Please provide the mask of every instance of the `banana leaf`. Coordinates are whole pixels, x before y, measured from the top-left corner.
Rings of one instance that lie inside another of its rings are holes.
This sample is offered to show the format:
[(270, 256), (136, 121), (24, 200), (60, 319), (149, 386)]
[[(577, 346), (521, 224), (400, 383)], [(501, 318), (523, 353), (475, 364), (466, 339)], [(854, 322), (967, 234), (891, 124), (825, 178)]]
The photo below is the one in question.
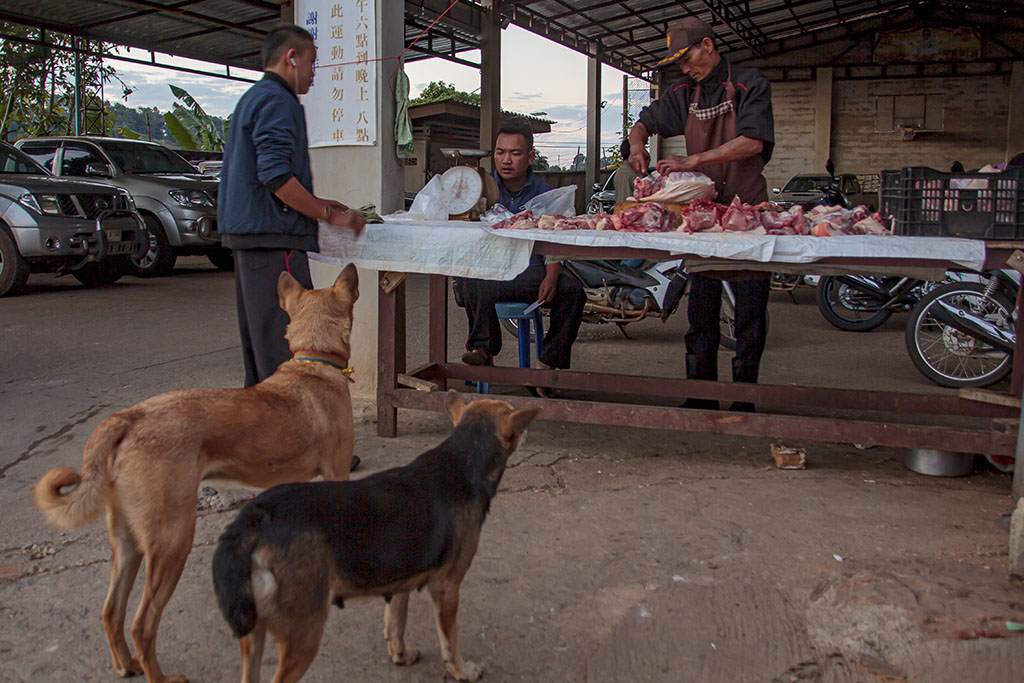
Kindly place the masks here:
[(188, 130), (172, 112), (166, 112), (163, 116), (166, 126), (181, 148), (187, 150), (197, 150), (196, 144), (192, 136)]

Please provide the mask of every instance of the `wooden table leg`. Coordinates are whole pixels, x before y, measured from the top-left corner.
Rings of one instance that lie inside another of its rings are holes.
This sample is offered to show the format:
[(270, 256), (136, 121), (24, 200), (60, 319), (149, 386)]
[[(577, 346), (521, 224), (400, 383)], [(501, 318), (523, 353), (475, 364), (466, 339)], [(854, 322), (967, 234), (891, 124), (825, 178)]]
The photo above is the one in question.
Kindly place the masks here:
[(406, 328), (405, 285), (404, 281), (389, 294), (382, 289), (378, 291), (378, 337), (377, 434), (383, 437), (395, 437), (397, 433), (397, 409), (393, 395), (398, 388), (397, 377), (406, 370)]
[(436, 365), (439, 369), (439, 375), (433, 380), (442, 392), (447, 390), (447, 378), (445, 370), (447, 359), (448, 323), (447, 317), (448, 305), (447, 277), (442, 275), (431, 275), (429, 282), (429, 362)]

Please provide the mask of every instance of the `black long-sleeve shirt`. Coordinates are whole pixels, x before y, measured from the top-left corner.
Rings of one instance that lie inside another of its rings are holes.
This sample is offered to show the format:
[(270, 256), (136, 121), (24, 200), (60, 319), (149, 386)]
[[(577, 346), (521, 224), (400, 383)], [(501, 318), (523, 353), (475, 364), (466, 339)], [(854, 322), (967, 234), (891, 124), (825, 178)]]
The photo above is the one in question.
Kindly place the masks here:
[[(774, 120), (771, 99), (771, 90), (769, 82), (757, 68), (733, 66), (731, 70), (732, 81), (735, 87), (735, 108), (737, 119), (737, 134), (759, 140), (764, 144), (760, 154), (766, 163), (771, 159), (774, 146)], [(639, 118), (650, 134), (657, 134), (667, 137), (684, 134), (690, 105), (698, 85), (691, 77), (685, 77), (664, 94), (641, 111)], [(711, 108), (726, 100), (726, 82), (729, 75), (729, 64), (725, 58), (700, 82), (700, 97), (697, 106), (702, 109)]]

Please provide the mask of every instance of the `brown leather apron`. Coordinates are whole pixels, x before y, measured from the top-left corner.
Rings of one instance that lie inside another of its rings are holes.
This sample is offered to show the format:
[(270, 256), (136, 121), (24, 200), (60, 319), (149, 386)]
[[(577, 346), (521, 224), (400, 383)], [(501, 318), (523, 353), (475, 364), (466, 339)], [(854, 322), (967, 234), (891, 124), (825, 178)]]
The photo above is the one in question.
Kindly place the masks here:
[[(735, 108), (735, 87), (731, 79), (731, 65), (728, 71), (726, 86), (726, 99), (720, 104), (702, 111), (698, 106), (701, 90), (699, 84), (691, 101), (685, 127), (686, 155), (698, 154), (718, 147), (737, 137), (737, 118)], [(742, 201), (753, 205), (768, 200), (766, 181), (762, 174), (765, 162), (759, 153), (739, 161), (702, 166), (698, 170), (714, 180), (718, 191), (717, 202), (728, 205), (737, 194)], [(701, 275), (731, 280), (769, 278), (769, 273), (754, 271), (703, 271)]]
[[(735, 86), (731, 81), (731, 67), (728, 72), (726, 87), (726, 99), (719, 105), (702, 111), (698, 107), (701, 90), (699, 84), (692, 99), (685, 128), (686, 151), (688, 155), (698, 154), (718, 147), (737, 137), (737, 118), (735, 108)], [(742, 201), (752, 205), (768, 200), (766, 181), (762, 174), (765, 162), (759, 153), (744, 160), (726, 163), (703, 166), (699, 170), (713, 179), (719, 192), (718, 201), (727, 206), (737, 194)]]

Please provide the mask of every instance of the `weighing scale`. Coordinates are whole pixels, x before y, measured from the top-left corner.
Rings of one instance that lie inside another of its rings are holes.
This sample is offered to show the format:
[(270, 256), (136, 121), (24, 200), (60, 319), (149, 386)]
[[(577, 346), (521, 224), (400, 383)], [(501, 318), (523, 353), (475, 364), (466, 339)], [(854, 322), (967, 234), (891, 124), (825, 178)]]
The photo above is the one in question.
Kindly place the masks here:
[(441, 152), (447, 157), (455, 159), (456, 165), (444, 172), (440, 178), (442, 204), (448, 211), (450, 220), (479, 220), (479, 216), (498, 201), (498, 187), (492, 176), (479, 166), (479, 160), (491, 154), (489, 150), (450, 148), (442, 148)]

